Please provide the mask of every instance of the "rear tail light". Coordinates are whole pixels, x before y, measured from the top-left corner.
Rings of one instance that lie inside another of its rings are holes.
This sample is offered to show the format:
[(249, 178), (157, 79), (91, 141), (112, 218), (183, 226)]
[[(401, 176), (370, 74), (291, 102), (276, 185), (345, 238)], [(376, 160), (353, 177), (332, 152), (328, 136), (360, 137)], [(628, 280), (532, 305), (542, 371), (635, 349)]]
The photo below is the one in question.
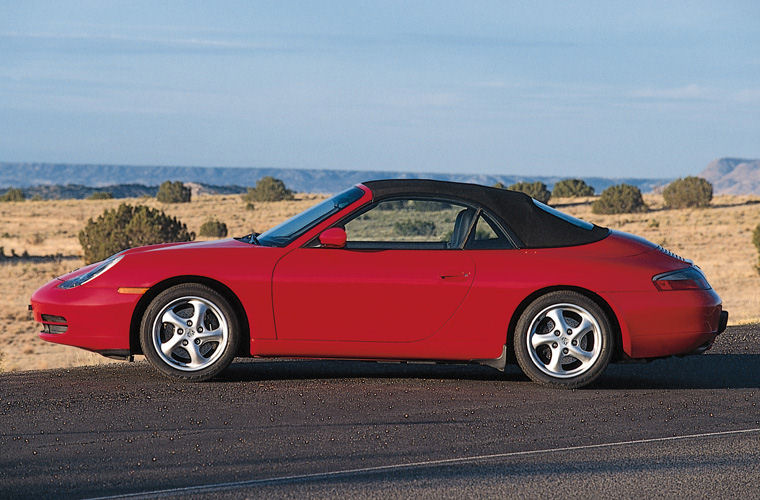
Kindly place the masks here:
[(684, 290), (706, 290), (711, 288), (704, 275), (698, 268), (693, 266), (686, 268), (656, 275), (652, 279), (654, 286), (661, 291)]

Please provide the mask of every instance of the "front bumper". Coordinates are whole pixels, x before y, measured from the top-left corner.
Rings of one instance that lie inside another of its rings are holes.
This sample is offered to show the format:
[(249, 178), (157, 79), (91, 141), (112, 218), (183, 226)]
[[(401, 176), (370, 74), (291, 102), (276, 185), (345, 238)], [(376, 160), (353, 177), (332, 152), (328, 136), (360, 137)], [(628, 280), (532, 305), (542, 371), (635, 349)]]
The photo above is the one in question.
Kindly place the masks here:
[(57, 288), (61, 281), (56, 279), (43, 286), (32, 295), (30, 307), (36, 321), (43, 325), (43, 330), (38, 334), (43, 340), (55, 343), (74, 346), (102, 353), (130, 353), (130, 326), (134, 309), (140, 297), (139, 295), (121, 294), (114, 288), (99, 287), (84, 285), (70, 289)]

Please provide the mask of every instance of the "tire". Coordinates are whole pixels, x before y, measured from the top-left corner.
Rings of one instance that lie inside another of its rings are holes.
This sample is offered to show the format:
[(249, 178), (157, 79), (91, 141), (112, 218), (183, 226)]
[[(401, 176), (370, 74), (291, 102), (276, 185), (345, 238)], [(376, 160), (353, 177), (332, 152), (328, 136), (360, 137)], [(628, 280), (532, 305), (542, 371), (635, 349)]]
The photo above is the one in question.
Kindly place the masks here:
[(174, 286), (158, 294), (149, 305), (143, 316), (140, 329), (140, 340), (143, 353), (152, 366), (167, 376), (188, 381), (205, 381), (211, 379), (229, 366), (235, 356), (240, 335), (238, 320), (234, 310), (224, 297), (209, 287), (201, 284), (189, 283)]
[(517, 323), (513, 339), (514, 353), (520, 368), (533, 381), (546, 386), (572, 389), (588, 385), (597, 379), (608, 365), (612, 355), (614, 339), (609, 318), (598, 304), (586, 296), (573, 291), (555, 291), (539, 297), (526, 308)]

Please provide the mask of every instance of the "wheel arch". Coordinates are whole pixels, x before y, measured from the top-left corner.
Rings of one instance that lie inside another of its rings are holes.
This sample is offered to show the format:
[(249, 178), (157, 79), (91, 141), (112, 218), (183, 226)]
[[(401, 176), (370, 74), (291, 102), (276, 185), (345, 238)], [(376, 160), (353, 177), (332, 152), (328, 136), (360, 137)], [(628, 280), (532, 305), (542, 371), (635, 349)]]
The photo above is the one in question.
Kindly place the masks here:
[(611, 324), (613, 331), (615, 345), (612, 357), (613, 361), (620, 359), (625, 356), (623, 348), (623, 342), (621, 325), (618, 317), (611, 305), (602, 297), (596, 293), (582, 287), (562, 285), (541, 288), (533, 292), (522, 300), (515, 310), (510, 319), (505, 342), (508, 353), (508, 360), (511, 364), (516, 362), (513, 345), (513, 339), (517, 323), (525, 310), (533, 301), (542, 296), (555, 291), (571, 291), (579, 293), (594, 301), (606, 314)]
[(181, 284), (195, 283), (207, 286), (223, 296), (236, 311), (241, 329), (241, 336), (237, 356), (250, 356), (250, 330), (247, 312), (235, 293), (226, 285), (211, 278), (195, 275), (182, 275), (166, 279), (150, 287), (141, 297), (133, 311), (130, 324), (129, 334), (130, 354), (142, 354), (140, 342), (140, 325), (144, 314), (149, 305), (156, 296), (170, 287)]

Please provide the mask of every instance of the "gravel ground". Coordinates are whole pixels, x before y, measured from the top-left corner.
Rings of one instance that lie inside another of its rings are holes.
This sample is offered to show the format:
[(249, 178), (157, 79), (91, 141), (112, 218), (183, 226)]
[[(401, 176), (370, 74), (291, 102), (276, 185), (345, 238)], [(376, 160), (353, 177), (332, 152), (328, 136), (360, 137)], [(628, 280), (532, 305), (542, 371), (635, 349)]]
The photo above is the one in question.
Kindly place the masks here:
[(708, 352), (710, 354), (760, 354), (760, 329), (757, 324), (730, 326), (724, 333), (717, 338), (713, 346)]

